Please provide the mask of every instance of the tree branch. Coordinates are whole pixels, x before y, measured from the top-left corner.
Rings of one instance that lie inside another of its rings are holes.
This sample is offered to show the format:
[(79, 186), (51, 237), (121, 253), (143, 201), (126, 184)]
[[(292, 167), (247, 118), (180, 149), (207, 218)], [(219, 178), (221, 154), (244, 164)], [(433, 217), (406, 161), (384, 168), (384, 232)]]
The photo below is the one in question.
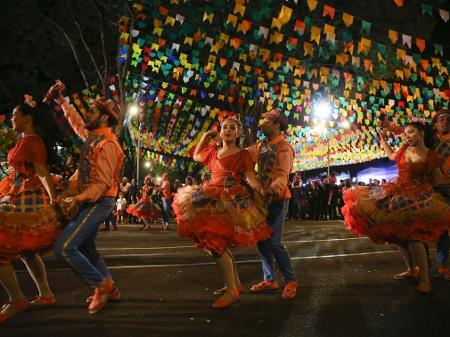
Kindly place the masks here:
[(70, 38), (63, 28), (51, 18), (43, 14), (37, 5), (32, 1), (33, 4), (37, 12), (46, 20), (56, 27), (65, 38), (71, 49), (74, 58), (79, 70), (81, 76), (85, 84), (86, 88), (89, 88), (89, 84), (85, 73), (82, 67), (77, 54), (75, 47)]
[(124, 84), (126, 74), (128, 67), (128, 62), (131, 52), (132, 36), (131, 32), (134, 27), (135, 17), (132, 9), (129, 2), (126, 1), (127, 8), (130, 16), (130, 21), (128, 43), (129, 48), (123, 66), (121, 66), (120, 61), (120, 39), (117, 53), (117, 57), (116, 61), (117, 67), (117, 73), (119, 89), (120, 103), (120, 108), (121, 114), (119, 122), (115, 132), (117, 136), (121, 135), (123, 127), (123, 123), (125, 118), (127, 104), (126, 99), (126, 88)]
[[(103, 90), (103, 92), (106, 92), (106, 84), (101, 73), (97, 63), (92, 53), (92, 52), (85, 39), (84, 34), (78, 21), (74, 15), (73, 20), (75, 25), (78, 31), (80, 38), (85, 49), (88, 54), (91, 61), (95, 69), (96, 75), (97, 73), (98, 78), (102, 84)], [(72, 13), (74, 13), (74, 12), (70, 3), (70, 5)]]

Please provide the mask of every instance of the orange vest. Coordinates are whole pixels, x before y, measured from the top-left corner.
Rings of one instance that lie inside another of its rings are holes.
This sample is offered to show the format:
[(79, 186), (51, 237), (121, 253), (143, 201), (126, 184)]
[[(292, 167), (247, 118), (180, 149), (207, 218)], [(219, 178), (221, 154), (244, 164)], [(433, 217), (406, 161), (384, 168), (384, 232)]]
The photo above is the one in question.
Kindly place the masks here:
[(81, 192), (96, 178), (96, 169), (95, 164), (101, 150), (102, 150), (106, 143), (110, 142), (115, 145), (118, 160), (117, 161), (115, 170), (113, 176), (113, 180), (104, 196), (109, 197), (116, 197), (119, 189), (119, 174), (123, 164), (124, 158), (124, 153), (114, 133), (109, 128), (102, 130), (97, 129), (87, 138), (81, 149), (78, 171), (78, 186)]

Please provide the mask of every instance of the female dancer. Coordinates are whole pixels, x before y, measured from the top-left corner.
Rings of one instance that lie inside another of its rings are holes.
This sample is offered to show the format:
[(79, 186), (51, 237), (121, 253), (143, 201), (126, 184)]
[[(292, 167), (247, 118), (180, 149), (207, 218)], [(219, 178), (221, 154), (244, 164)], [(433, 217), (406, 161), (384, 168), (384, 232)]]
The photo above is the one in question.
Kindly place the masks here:
[(146, 176), (144, 179), (144, 186), (140, 189), (141, 197), (137, 203), (131, 205), (126, 209), (127, 213), (128, 213), (135, 217), (142, 219), (145, 225), (140, 230), (146, 230), (150, 228), (150, 224), (147, 220), (153, 221), (161, 216), (161, 209), (157, 204), (152, 201), (152, 196), (154, 188), (151, 176)]
[(446, 201), (438, 194), (434, 192), (431, 180), (441, 181), (445, 180), (440, 170), (437, 154), (428, 148), (432, 146), (433, 138), (432, 133), (426, 125), (418, 122), (412, 122), (405, 127), (406, 144), (394, 152), (386, 141), (385, 129), (380, 135), (381, 143), (390, 160), (396, 160), (399, 174), (396, 180), (381, 186), (369, 187), (358, 187), (354, 189), (348, 189), (344, 191), (344, 199), (345, 205), (342, 210), (347, 228), (357, 234), (366, 235), (376, 243), (392, 243), (398, 245), (404, 261), (409, 268), (406, 272), (395, 275), (394, 279), (411, 278), (417, 277), (413, 263), (412, 257), (419, 268), (419, 283), (415, 289), (421, 293), (428, 293), (431, 289), (428, 268), (427, 254), (423, 242), (434, 241), (447, 229), (450, 223), (450, 208)]
[(243, 128), (236, 117), (227, 117), (222, 123), (220, 133), (222, 140), (222, 145), (208, 144), (218, 135), (218, 131), (210, 131), (204, 134), (194, 153), (193, 159), (203, 164), (210, 170), (212, 175), (210, 180), (201, 185), (181, 187), (175, 197), (173, 206), (178, 224), (178, 235), (192, 238), (198, 247), (206, 249), (212, 253), (225, 281), (225, 288), (218, 290), (215, 294), (223, 294), (213, 305), (214, 309), (227, 307), (239, 300), (243, 288), (238, 276), (232, 253), (228, 247), (254, 245), (259, 241), (267, 239), (271, 234), (271, 229), (267, 226), (265, 218), (266, 214), (261, 196), (253, 192), (244, 182), (245, 177), (253, 190), (262, 193), (262, 186), (257, 179), (254, 170), (254, 164), (251, 159), (249, 152), (236, 146), (236, 141)]
[[(10, 167), (10, 175), (0, 182), (0, 280), (8, 294), (10, 300), (2, 308), (0, 315), (0, 322), (5, 321), (15, 315), (31, 307), (43, 307), (55, 304), (55, 298), (49, 287), (44, 262), (35, 252), (52, 247), (60, 232), (58, 225), (58, 214), (52, 204), (56, 202), (56, 193), (46, 164), (54, 163), (56, 158), (51, 141), (52, 127), (51, 113), (46, 105), (42, 103), (36, 103), (30, 96), (26, 96), (26, 103), (17, 105), (13, 111), (12, 121), (13, 129), (22, 135), (14, 148), (9, 152), (8, 159)], [(31, 302), (25, 297), (20, 287), (11, 263), (20, 254), (39, 291), (39, 295)]]

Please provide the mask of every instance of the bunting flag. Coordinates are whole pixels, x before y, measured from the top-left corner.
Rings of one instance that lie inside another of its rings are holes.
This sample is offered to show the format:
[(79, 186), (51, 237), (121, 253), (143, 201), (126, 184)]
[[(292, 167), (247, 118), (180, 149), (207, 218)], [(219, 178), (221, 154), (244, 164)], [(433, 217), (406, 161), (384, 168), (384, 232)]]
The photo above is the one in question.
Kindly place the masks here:
[[(127, 16), (119, 19), (120, 42), (119, 59), (129, 62), (126, 84), (129, 103), (139, 101), (145, 108), (140, 117), (129, 120), (130, 146), (136, 146), (136, 139), (142, 137), (142, 147), (158, 153), (189, 157), (204, 132), (215, 125), (228, 114), (247, 108), (250, 112), (260, 102), (266, 110), (275, 108), (284, 112), (289, 122), (288, 139), (296, 151), (296, 168), (301, 170), (366, 161), (384, 156), (375, 131), (378, 119), (383, 114), (403, 125), (411, 117), (431, 118), (434, 111), (440, 107), (448, 107), (450, 91), (449, 72), (450, 64), (440, 44), (387, 27), (376, 27), (385, 37), (374, 36), (376, 23), (362, 19), (363, 14), (341, 12), (332, 6), (315, 0), (300, 2), (296, 8), (292, 3), (267, 0), (220, 0), (187, 7), (181, 1), (166, 3), (158, 8), (135, 2), (136, 20), (133, 27)], [(322, 125), (314, 112), (314, 105), (324, 101), (331, 105), (330, 118)], [(318, 135), (313, 132), (317, 125), (328, 128), (326, 135)], [(246, 127), (252, 127), (254, 115), (250, 114), (242, 120)], [(401, 12), (404, 1), (395, 1)], [(399, 145), (398, 140), (392, 138), (393, 146)]]

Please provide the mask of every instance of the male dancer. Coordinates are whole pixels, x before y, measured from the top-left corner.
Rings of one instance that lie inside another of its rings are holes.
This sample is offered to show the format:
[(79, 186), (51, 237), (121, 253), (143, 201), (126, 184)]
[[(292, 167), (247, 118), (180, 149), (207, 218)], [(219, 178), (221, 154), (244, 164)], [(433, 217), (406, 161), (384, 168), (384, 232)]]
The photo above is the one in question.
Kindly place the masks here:
[(169, 219), (171, 212), (171, 193), (169, 176), (167, 172), (166, 171), (163, 175), (163, 180), (161, 185), (162, 197), (162, 204), (163, 208), (162, 212), (163, 220), (163, 231), (167, 231), (169, 228)]
[[(434, 151), (438, 153), (440, 158), (440, 163), (445, 163), (450, 155), (450, 111), (447, 109), (440, 109), (433, 117), (432, 121), (437, 137), (434, 148)], [(445, 279), (450, 281), (450, 271), (448, 267), (449, 253), (450, 243), (448, 231), (445, 231), (438, 240), (436, 247), (436, 257), (439, 264), (438, 273)], [(444, 196), (450, 204), (450, 185), (448, 186), (439, 186), (435, 189)], [(445, 174), (449, 174), (449, 172), (442, 172)]]
[(123, 164), (124, 156), (122, 149), (112, 129), (118, 123), (119, 113), (112, 101), (105, 98), (99, 98), (94, 100), (85, 116), (86, 123), (70, 103), (63, 96), (61, 92), (65, 88), (62, 82), (59, 81), (49, 89), (48, 95), (61, 105), (65, 116), (73, 129), (84, 142), (81, 150), (78, 170), (71, 178), (71, 188), (76, 190), (75, 195), (64, 199), (63, 206), (67, 213), (76, 213), (55, 244), (55, 254), (72, 268), (86, 284), (94, 288), (94, 295), (90, 297), (88, 309), (89, 313), (93, 314), (100, 310), (109, 299), (118, 299), (120, 295), (103, 260), (96, 249), (96, 237), (99, 226), (114, 208), (115, 200), (118, 191), (119, 177), (119, 172)]
[(288, 179), (293, 166), (294, 151), (281, 134), (288, 128), (287, 119), (281, 111), (272, 110), (263, 115), (262, 130), (267, 139), (248, 148), (254, 159), (258, 164), (258, 177), (265, 190), (265, 196), (269, 198), (267, 223), (273, 228), (273, 233), (270, 239), (258, 242), (258, 248), (262, 264), (264, 280), (251, 287), (251, 292), (257, 293), (270, 290), (278, 289), (273, 261), (274, 257), (285, 279), (285, 283), (282, 294), (282, 299), (290, 299), (296, 297), (297, 284), (288, 252), (282, 241), (284, 222), (288, 209), (291, 194), (288, 187)]

